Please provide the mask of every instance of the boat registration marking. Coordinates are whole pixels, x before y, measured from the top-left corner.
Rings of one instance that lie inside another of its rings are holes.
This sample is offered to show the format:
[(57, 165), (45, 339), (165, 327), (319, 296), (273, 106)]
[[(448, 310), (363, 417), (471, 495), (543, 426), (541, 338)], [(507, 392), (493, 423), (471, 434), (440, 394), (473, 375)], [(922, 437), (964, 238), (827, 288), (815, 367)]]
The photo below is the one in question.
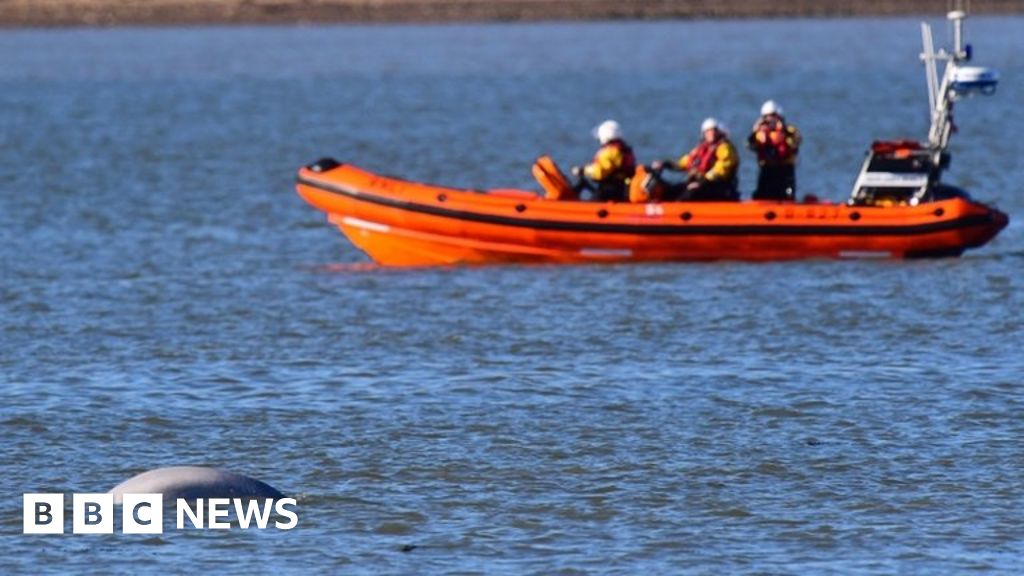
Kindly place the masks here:
[(659, 204), (645, 204), (645, 215), (649, 217), (660, 217), (664, 215), (664, 211), (663, 207)]

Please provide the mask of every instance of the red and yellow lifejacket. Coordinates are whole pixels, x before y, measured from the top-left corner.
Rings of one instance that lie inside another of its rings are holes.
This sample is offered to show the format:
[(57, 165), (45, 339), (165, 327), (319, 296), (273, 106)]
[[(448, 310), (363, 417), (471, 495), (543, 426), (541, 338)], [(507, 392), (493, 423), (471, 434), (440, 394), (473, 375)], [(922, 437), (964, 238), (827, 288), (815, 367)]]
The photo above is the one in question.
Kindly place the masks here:
[(757, 154), (759, 164), (794, 164), (801, 141), (801, 137), (796, 127), (785, 123), (784, 119), (778, 116), (759, 119), (747, 141)]
[(599, 182), (626, 182), (634, 175), (636, 168), (636, 159), (632, 150), (623, 140), (617, 139), (605, 144), (596, 152), (592, 163), (585, 167), (585, 174), (590, 178)]
[(712, 142), (702, 141), (692, 150), (681, 158), (678, 163), (679, 168), (700, 179), (728, 181), (735, 177), (739, 162), (739, 158), (735, 148), (729, 139), (723, 135)]

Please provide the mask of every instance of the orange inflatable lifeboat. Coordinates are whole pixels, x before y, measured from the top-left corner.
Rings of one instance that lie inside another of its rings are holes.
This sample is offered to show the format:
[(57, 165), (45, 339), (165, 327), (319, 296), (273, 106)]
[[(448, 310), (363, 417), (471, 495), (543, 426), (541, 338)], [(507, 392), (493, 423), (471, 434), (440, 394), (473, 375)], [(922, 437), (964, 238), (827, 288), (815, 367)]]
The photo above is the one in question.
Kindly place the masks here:
[[(610, 203), (583, 201), (551, 159), (543, 157), (532, 168), (544, 194), (520, 190), (464, 190), (385, 177), (326, 158), (298, 170), (297, 193), (327, 216), (353, 243), (381, 265), (398, 266), (527, 262), (542, 263), (732, 260), (785, 260), (811, 258), (881, 257), (900, 258), (959, 256), (966, 250), (984, 245), (1009, 223), (1007, 215), (993, 207), (973, 200), (964, 191), (941, 183), (940, 176), (949, 163), (948, 143), (952, 128), (952, 102), (970, 95), (994, 93), (999, 75), (987, 69), (961, 66), (971, 54), (961, 45), (963, 12), (952, 12), (958, 45), (951, 51), (934, 52), (929, 26), (922, 25), (932, 121), (928, 142), (900, 140), (873, 143), (847, 203), (808, 201), (659, 202), (657, 188), (641, 167), (632, 180), (628, 202)], [(948, 61), (941, 83), (936, 68), (936, 60)]]
[(530, 191), (512, 190), (471, 191), (430, 185), (382, 176), (326, 158), (298, 171), (297, 193), (325, 214), (353, 243), (381, 265), (414, 266), (451, 264), (624, 262), (629, 261), (772, 260), (811, 258), (887, 257), (900, 258), (955, 256), (991, 240), (1009, 221), (1004, 213), (970, 199), (953, 187), (939, 187), (932, 192), (947, 195), (913, 205), (891, 192), (883, 195), (876, 185), (862, 204), (804, 203), (758, 201), (722, 202), (610, 203), (548, 199)]

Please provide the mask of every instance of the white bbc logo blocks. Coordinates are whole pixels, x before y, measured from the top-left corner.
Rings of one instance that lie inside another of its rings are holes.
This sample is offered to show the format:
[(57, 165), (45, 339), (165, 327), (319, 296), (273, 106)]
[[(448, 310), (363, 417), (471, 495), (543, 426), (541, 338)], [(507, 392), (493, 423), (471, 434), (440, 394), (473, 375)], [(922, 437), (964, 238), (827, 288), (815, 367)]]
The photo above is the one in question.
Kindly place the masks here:
[[(72, 498), (72, 533), (77, 534), (113, 534), (117, 511), (112, 494), (76, 494)], [(63, 534), (65, 529), (64, 522), (64, 494), (24, 494), (23, 517), (23, 534)], [(163, 534), (163, 499), (161, 494), (125, 494), (121, 512), (122, 532), (126, 534)]]
[[(194, 499), (194, 505), (184, 498), (179, 498), (171, 505), (176, 507), (176, 514), (169, 512), (177, 521), (177, 530), (184, 530), (188, 524), (197, 529), (230, 529), (234, 527), (244, 530), (253, 529), (264, 530), (271, 526), (280, 530), (291, 530), (298, 525), (297, 502), (292, 498), (267, 499), (227, 498)], [(113, 493), (77, 493), (72, 495), (72, 534), (115, 534), (115, 516), (121, 517), (121, 533), (126, 534), (162, 534), (164, 530), (164, 497), (158, 493), (124, 493), (120, 505), (115, 505)], [(58, 493), (25, 493), (23, 497), (23, 534), (65, 534), (65, 495)]]
[(102, 494), (84, 494), (74, 493), (73, 498), (72, 516), (73, 534), (114, 534), (114, 523), (113, 518), (115, 514), (113, 495), (108, 493)]
[(163, 534), (163, 496), (159, 494), (124, 494), (122, 509), (122, 531), (126, 534)]
[(25, 493), (23, 497), (23, 533), (28, 534), (64, 534), (64, 494)]

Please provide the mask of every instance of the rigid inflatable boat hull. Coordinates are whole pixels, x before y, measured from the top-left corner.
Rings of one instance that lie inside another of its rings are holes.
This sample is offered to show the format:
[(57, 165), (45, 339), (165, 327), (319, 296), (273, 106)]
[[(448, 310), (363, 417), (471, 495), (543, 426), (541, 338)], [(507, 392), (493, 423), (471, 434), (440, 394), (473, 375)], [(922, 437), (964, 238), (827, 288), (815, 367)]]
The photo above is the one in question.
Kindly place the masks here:
[(380, 176), (345, 164), (301, 169), (298, 175), (297, 191), (306, 201), (327, 214), (330, 221), (378, 264), (390, 266), (418, 266), (466, 264), (737, 260), (769, 261), (814, 258), (896, 258), (954, 256), (988, 242), (1007, 224), (1007, 216), (994, 208), (960, 197), (913, 206), (867, 207), (841, 204), (750, 201), (740, 202), (676, 202), (646, 204), (551, 201), (525, 191), (497, 190), (487, 193), (434, 186)]

